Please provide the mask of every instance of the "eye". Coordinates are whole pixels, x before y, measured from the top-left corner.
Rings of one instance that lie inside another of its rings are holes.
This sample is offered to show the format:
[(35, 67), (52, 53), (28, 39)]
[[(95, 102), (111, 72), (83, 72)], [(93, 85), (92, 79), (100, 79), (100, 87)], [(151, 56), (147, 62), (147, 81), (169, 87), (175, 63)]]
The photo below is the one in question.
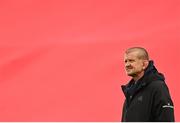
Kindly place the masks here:
[(130, 59), (129, 58), (129, 62), (131, 62), (131, 63), (135, 61), (136, 60)]

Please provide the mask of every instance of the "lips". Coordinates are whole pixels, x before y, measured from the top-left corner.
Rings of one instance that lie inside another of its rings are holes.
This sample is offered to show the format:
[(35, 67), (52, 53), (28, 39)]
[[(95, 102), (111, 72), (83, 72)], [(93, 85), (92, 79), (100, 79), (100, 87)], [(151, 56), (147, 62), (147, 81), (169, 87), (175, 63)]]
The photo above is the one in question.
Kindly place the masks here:
[(134, 68), (130, 67), (126, 67), (126, 70), (132, 70)]
[(133, 70), (131, 69), (126, 69), (127, 72), (131, 72)]

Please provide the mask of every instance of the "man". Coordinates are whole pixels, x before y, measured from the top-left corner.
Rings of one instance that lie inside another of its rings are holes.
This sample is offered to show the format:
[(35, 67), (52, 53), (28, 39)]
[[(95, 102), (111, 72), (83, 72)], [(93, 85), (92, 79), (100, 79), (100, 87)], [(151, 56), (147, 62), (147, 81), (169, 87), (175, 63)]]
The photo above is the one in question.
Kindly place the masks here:
[(149, 57), (147, 51), (143, 48), (139, 47), (134, 47), (126, 50), (124, 58), (125, 66), (125, 68), (127, 75), (132, 77), (132, 78), (128, 84), (122, 86), (122, 89), (126, 98), (123, 107), (122, 118), (122, 122), (169, 122), (174, 121), (174, 107), (169, 93), (168, 88), (164, 80), (165, 80), (163, 74), (159, 73), (153, 64), (153, 60), (149, 60)]

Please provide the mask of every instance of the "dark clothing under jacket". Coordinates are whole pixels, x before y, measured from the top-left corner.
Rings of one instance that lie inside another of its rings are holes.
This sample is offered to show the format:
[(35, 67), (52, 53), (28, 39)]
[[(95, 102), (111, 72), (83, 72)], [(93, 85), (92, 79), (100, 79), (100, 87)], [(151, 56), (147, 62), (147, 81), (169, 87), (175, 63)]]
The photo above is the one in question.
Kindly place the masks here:
[(174, 121), (174, 108), (173, 103), (171, 99), (167, 85), (165, 83), (163, 74), (159, 73), (153, 64), (153, 61), (150, 61), (148, 67), (146, 68), (144, 76), (135, 83), (132, 79), (127, 85), (125, 85), (121, 86), (126, 98), (125, 102), (124, 103), (122, 115), (122, 122), (165, 122), (169, 122)]

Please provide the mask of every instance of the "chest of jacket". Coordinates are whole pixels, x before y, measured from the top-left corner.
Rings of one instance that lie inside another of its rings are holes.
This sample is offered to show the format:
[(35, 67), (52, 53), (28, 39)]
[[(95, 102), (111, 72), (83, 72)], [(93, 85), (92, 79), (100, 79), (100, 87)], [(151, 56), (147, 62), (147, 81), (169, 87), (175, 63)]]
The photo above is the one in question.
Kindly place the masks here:
[(151, 114), (150, 116), (152, 107), (153, 99), (153, 93), (154, 93), (152, 89), (147, 87), (146, 87), (142, 89), (138, 92), (132, 96), (133, 95), (127, 95), (124, 105), (124, 119), (131, 119), (133, 121), (138, 121), (140, 120), (145, 121), (149, 121)]

